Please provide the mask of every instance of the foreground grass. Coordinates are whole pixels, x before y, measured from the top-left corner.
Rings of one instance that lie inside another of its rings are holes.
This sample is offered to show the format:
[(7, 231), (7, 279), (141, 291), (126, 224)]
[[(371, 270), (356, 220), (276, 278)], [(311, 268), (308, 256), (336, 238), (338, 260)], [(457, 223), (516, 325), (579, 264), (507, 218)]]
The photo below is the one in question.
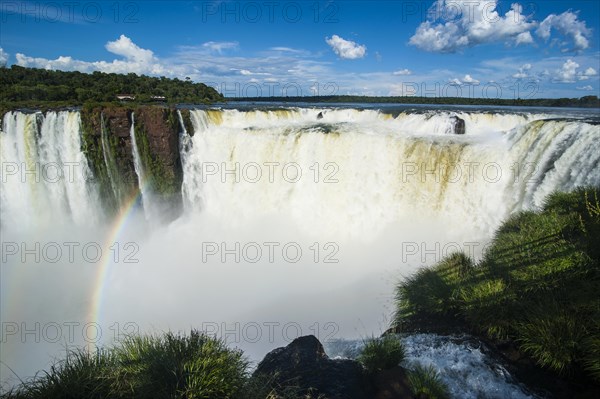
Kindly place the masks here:
[(407, 376), (409, 385), (412, 392), (416, 398), (420, 398), (425, 397), (429, 399), (447, 399), (450, 397), (447, 386), (442, 381), (436, 370), (432, 367), (425, 367), (417, 364), (413, 369), (408, 371)]
[(400, 328), (412, 318), (445, 318), (459, 321), (490, 338), (512, 340), (539, 365), (564, 375), (584, 374), (599, 383), (600, 375), (600, 190), (596, 188), (582, 188), (570, 193), (555, 193), (549, 196), (541, 212), (522, 212), (510, 218), (497, 231), (491, 245), (480, 262), (476, 265), (464, 254), (453, 254), (431, 268), (422, 269), (398, 285), (396, 295), (396, 322)]
[(0, 396), (7, 399), (48, 399), (52, 398), (73, 399), (222, 399), (323, 399), (317, 395), (300, 395), (301, 389), (292, 382), (285, 385), (278, 384), (272, 376), (250, 376), (248, 361), (240, 350), (228, 348), (223, 340), (192, 330), (189, 335), (175, 334), (170, 332), (159, 335), (136, 335), (128, 337), (115, 346), (90, 352), (81, 349), (68, 351), (66, 357), (45, 371)]
[(79, 350), (69, 352), (64, 360), (52, 366), (50, 370), (18, 387), (6, 394), (7, 398), (190, 398), (218, 399), (241, 397), (243, 388), (246, 384), (248, 363), (240, 351), (229, 349), (223, 341), (193, 330), (190, 335), (177, 335), (170, 332), (159, 336), (131, 336), (113, 348), (91, 352)]

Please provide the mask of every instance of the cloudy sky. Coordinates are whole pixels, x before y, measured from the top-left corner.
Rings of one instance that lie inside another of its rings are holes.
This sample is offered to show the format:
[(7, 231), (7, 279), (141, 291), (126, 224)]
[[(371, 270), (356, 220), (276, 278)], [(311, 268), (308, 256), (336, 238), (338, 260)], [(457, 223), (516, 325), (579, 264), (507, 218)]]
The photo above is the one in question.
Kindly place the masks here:
[(380, 1), (161, 1), (63, 1), (4, 1), (0, 2), (0, 63), (50, 69), (128, 73), (184, 78), (210, 84), (227, 96), (312, 95), (316, 94), (405, 95), (523, 98), (599, 96), (600, 53), (599, 49), (600, 9), (597, 1), (498, 1), (494, 0)]

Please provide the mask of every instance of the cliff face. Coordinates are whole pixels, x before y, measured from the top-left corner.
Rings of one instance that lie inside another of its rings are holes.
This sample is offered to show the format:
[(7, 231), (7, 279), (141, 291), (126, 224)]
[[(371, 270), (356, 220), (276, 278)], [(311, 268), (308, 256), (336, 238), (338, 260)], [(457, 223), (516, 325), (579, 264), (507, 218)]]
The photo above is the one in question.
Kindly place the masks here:
[(81, 113), (83, 132), (83, 147), (98, 183), (108, 211), (116, 209), (139, 193), (139, 182), (135, 171), (131, 133), (131, 127), (133, 122), (136, 141), (143, 169), (146, 176), (145, 189), (151, 193), (162, 216), (169, 219), (180, 212), (182, 200), (181, 195), (182, 170), (179, 149), (179, 136), (181, 129), (176, 109), (154, 106), (140, 107), (104, 107), (84, 108)]

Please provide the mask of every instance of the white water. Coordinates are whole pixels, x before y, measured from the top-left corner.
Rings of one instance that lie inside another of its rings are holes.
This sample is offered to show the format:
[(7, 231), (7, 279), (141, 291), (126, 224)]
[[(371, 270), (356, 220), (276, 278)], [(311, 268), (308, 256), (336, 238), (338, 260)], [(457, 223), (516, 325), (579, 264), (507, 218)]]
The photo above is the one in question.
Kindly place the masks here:
[(135, 135), (135, 117), (133, 111), (131, 114), (131, 119), (130, 138), (131, 138), (134, 166), (138, 182), (138, 187), (141, 193), (141, 200), (145, 217), (147, 221), (156, 220), (156, 209), (154, 205), (154, 200), (152, 191), (147, 184), (147, 176), (140, 154)]
[[(570, 189), (581, 184), (599, 184), (600, 128), (580, 121), (537, 121), (554, 115), (433, 111), (392, 115), (372, 110), (298, 108), (278, 111), (192, 110), (193, 138), (184, 130), (180, 138), (185, 214), (169, 225), (150, 226), (131, 218), (122, 234), (112, 239), (120, 250), (117, 262), (112, 262), (105, 281), (99, 323), (105, 334), (98, 343), (110, 343), (115, 324), (133, 323), (139, 331), (208, 329), (243, 348), (252, 359), (259, 360), (267, 351), (302, 334), (315, 334), (323, 338), (359, 338), (385, 331), (395, 282), (421, 265), (433, 263), (452, 250), (473, 248), (476, 257), (499, 223), (512, 212), (541, 205), (544, 196), (555, 189)], [(105, 227), (92, 224), (93, 217), (102, 219), (93, 179), (46, 188), (45, 183), (3, 179), (0, 188), (3, 241), (98, 242), (111, 255), (114, 242), (105, 243)], [(72, 264), (43, 262), (23, 265), (19, 256), (12, 256), (2, 266), (2, 321), (84, 322), (89, 319), (90, 299), (99, 265), (78, 259)], [(36, 161), (82, 159), (78, 113), (23, 114), (7, 113), (0, 138), (2, 161), (29, 164)], [(11, 337), (3, 342), (2, 360), (24, 377), (46, 366), (49, 353), (60, 357), (62, 352), (53, 345), (35, 346), (30, 338), (22, 344)], [(206, 257), (206, 244), (224, 245), (227, 251), (235, 247), (262, 248), (262, 257), (254, 263), (252, 250), (239, 259), (224, 250)], [(105, 162), (117, 197), (118, 189), (106, 131), (101, 136)], [(461, 137), (447, 134), (453, 115), (465, 119), (467, 134)], [(301, 248), (303, 256), (295, 263), (280, 249), (290, 242)], [(136, 263), (123, 263), (126, 243), (137, 244)], [(144, 180), (137, 144), (133, 141), (134, 165), (140, 182)], [(47, 224), (48, 214), (72, 217), (73, 223)], [(277, 243), (273, 262), (264, 243)], [(72, 141), (67, 153), (57, 142)], [(144, 206), (150, 197), (143, 191)], [(261, 335), (254, 338), (256, 324)], [(529, 177), (532, 163), (536, 173)], [(35, 123), (43, 119), (40, 130)]]
[(116, 164), (113, 153), (111, 150), (106, 127), (103, 114), (101, 114), (101, 142), (103, 157), (105, 165), (110, 182), (113, 193), (117, 203), (120, 203), (121, 199), (121, 189), (119, 183), (119, 179), (116, 175)]
[[(535, 397), (516, 383), (505, 368), (488, 356), (478, 340), (465, 336), (460, 337), (452, 336), (441, 336), (434, 334), (415, 334), (397, 338), (402, 341), (405, 351), (405, 360), (401, 363), (404, 368), (412, 369), (418, 365), (427, 368), (431, 367), (438, 372), (441, 380), (447, 387), (452, 398), (463, 399), (476, 399), (480, 398), (497, 399), (522, 399)], [(364, 346), (364, 340), (352, 341), (342, 341), (331, 341), (324, 347), (331, 358), (356, 358), (361, 352)]]
[(192, 110), (192, 120), (196, 134), (192, 137), (185, 136), (182, 151), (184, 178), (182, 190), (186, 206), (214, 216), (224, 223), (235, 226), (263, 216), (288, 217), (304, 231), (338, 237), (347, 236), (365, 238), (375, 237), (391, 224), (417, 225), (433, 221), (447, 227), (449, 236), (461, 235), (464, 239), (488, 237), (496, 226), (513, 211), (539, 206), (544, 197), (555, 189), (569, 190), (578, 185), (600, 183), (598, 127), (579, 122), (527, 122), (548, 115), (457, 114), (465, 120), (468, 134), (464, 136), (446, 135), (452, 122), (450, 113), (400, 114), (397, 118), (371, 110), (294, 109), (276, 111)]
[(80, 117), (78, 112), (48, 112), (45, 116), (40, 113), (30, 114), (9, 111), (4, 118), (2, 133), (0, 137), (0, 162), (2, 166), (1, 192), (0, 197), (2, 205), (0, 211), (3, 226), (8, 225), (28, 229), (33, 226), (72, 220), (77, 224), (96, 223), (101, 217), (98, 194), (86, 159), (81, 149)]

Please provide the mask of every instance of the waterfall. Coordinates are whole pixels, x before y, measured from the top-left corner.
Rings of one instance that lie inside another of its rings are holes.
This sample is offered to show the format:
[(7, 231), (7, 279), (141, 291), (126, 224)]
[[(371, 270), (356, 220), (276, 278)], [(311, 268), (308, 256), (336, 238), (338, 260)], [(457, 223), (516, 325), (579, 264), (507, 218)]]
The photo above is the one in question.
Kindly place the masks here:
[(151, 203), (151, 191), (147, 184), (147, 177), (141, 157), (136, 138), (135, 129), (135, 119), (133, 111), (131, 114), (131, 121), (130, 136), (132, 144), (132, 148), (134, 164), (134, 168), (137, 176), (139, 190), (141, 194), (141, 200), (146, 220), (153, 220), (153, 211)]
[[(466, 236), (487, 237), (511, 212), (540, 206), (545, 195), (556, 189), (568, 190), (582, 184), (600, 184), (600, 134), (598, 126), (579, 121), (545, 121), (546, 114), (506, 114), (437, 112), (388, 114), (371, 110), (316, 108), (267, 111), (211, 110), (192, 110), (195, 133), (182, 151), (184, 202), (231, 225), (238, 225), (260, 215), (284, 215), (291, 218), (306, 231), (317, 231), (332, 235), (374, 236), (391, 223), (418, 224), (429, 219), (443, 220), (449, 231), (464, 232)], [(464, 118), (468, 134), (461, 136), (445, 134), (454, 115)], [(527, 167), (534, 164), (538, 174), (526, 179)]]
[(28, 114), (19, 112), (10, 112), (5, 115), (3, 121), (3, 128), (0, 134), (0, 161), (2, 165), (1, 199), (2, 204), (0, 208), (3, 221), (12, 221), (21, 226), (41, 225), (45, 222), (68, 219), (73, 220), (76, 224), (93, 223), (100, 218), (98, 192), (86, 158), (81, 149), (81, 122), (79, 113), (70, 111)]
[(114, 155), (110, 146), (107, 130), (104, 119), (104, 115), (101, 113), (101, 142), (103, 157), (111, 187), (113, 194), (117, 204), (121, 204), (122, 197), (120, 188), (118, 172), (117, 171), (116, 162), (114, 158)]
[[(134, 114), (129, 132), (119, 129), (120, 138), (110, 133), (102, 115), (100, 136), (83, 136), (80, 112), (66, 111), (41, 113), (7, 112), (3, 118), (0, 142), (0, 227), (3, 241), (31, 251), (38, 242), (42, 252), (40, 262), (30, 254), (4, 252), (0, 289), (2, 321), (14, 322), (25, 331), (63, 326), (63, 339), (31, 345), (17, 333), (6, 337), (0, 361), (25, 378), (46, 367), (49, 356), (62, 357), (65, 343), (71, 346), (89, 343), (81, 333), (92, 317), (101, 336), (98, 344), (111, 345), (116, 333), (147, 332), (200, 328), (235, 336), (240, 346), (254, 361), (299, 334), (352, 339), (381, 333), (393, 307), (390, 303), (396, 282), (422, 266), (435, 263), (450, 250), (464, 250), (475, 241), (483, 248), (502, 221), (516, 211), (539, 208), (548, 193), (587, 184), (600, 186), (600, 127), (567, 110), (542, 113), (508, 111), (306, 108), (279, 109), (194, 109), (189, 112), (194, 131), (187, 131), (180, 112), (179, 148), (182, 172), (180, 191), (186, 211), (171, 224), (147, 223), (130, 212), (111, 212), (124, 217), (114, 220), (104, 218), (103, 206), (121, 205), (125, 185), (136, 173), (147, 219), (153, 220), (171, 205), (158, 189), (150, 194), (144, 182), (150, 173), (146, 146), (135, 133)], [(444, 347), (433, 359), (455, 358), (465, 348)], [(457, 116), (465, 121), (465, 135), (448, 134)], [(258, 343), (243, 336), (255, 326), (265, 326)], [(73, 178), (56, 179), (56, 169), (76, 171)], [(480, 372), (494, 384), (505, 385), (493, 372)], [(87, 162), (100, 169), (102, 181), (92, 177)], [(75, 341), (65, 341), (71, 325), (78, 328)], [(53, 262), (53, 247), (63, 248), (60, 262)], [(121, 115), (110, 123), (122, 129), (127, 119)], [(179, 165), (163, 165), (167, 171), (179, 174)], [(409, 257), (404, 244), (419, 245)], [(411, 357), (432, 358), (426, 353), (412, 353)], [(134, 168), (130, 168), (128, 151), (132, 151)], [(74, 261), (69, 261), (69, 249), (74, 248)], [(108, 198), (98, 198), (106, 187)]]
[[(189, 111), (195, 135), (187, 132), (180, 112), (180, 151), (183, 173), (181, 191), (187, 212), (201, 212), (221, 220), (224, 225), (236, 226), (262, 216), (287, 217), (304, 231), (355, 237), (373, 237), (391, 224), (419, 223), (428, 220), (442, 221), (450, 232), (463, 232), (465, 236), (487, 236), (512, 212), (541, 206), (545, 196), (554, 190), (569, 190), (579, 185), (600, 184), (600, 134), (598, 126), (575, 118), (558, 119), (553, 114), (447, 111), (417, 111), (387, 112), (383, 110), (341, 108), (289, 108), (272, 110), (198, 109)], [(80, 224), (98, 217), (98, 187), (91, 174), (81, 147), (80, 114), (74, 111), (40, 113), (7, 112), (3, 121), (0, 152), (5, 167), (1, 193), (3, 222), (12, 219), (31, 225), (51, 214), (66, 215)], [(153, 219), (161, 204), (146, 183), (148, 177), (135, 131), (135, 118), (133, 114), (130, 132), (134, 164), (146, 218)], [(100, 143), (111, 189), (118, 203), (123, 200), (113, 146), (102, 115)], [(41, 178), (42, 172), (55, 173), (56, 166), (62, 172), (74, 170), (74, 175), (57, 183)], [(467, 133), (459, 136), (446, 133), (456, 117), (464, 119)], [(13, 179), (11, 165), (18, 165), (19, 174), (38, 170), (37, 178)]]

